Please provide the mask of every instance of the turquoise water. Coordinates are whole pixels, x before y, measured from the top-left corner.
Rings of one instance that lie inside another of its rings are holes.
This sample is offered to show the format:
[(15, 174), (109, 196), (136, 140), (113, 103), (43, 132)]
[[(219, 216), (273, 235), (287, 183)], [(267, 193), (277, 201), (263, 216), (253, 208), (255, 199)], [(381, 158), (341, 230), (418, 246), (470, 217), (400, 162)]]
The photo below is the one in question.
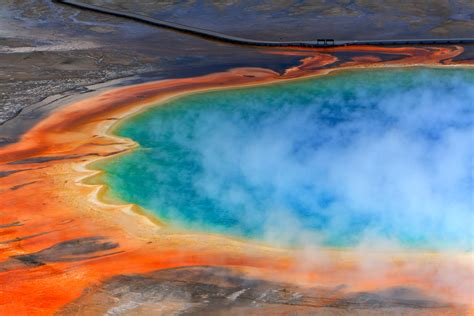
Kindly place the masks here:
[(380, 241), (388, 241), (407, 246), (430, 248), (448, 247), (471, 250), (474, 238), (473, 206), (474, 110), (474, 70), (429, 69), (414, 68), (340, 72), (334, 75), (288, 83), (191, 95), (151, 109), (126, 121), (118, 130), (116, 134), (136, 140), (141, 146), (132, 153), (101, 163), (100, 168), (106, 171), (104, 181), (110, 185), (113, 195), (125, 201), (141, 205), (175, 227), (219, 233), (262, 240), (281, 245), (309, 243), (331, 246), (349, 246)]

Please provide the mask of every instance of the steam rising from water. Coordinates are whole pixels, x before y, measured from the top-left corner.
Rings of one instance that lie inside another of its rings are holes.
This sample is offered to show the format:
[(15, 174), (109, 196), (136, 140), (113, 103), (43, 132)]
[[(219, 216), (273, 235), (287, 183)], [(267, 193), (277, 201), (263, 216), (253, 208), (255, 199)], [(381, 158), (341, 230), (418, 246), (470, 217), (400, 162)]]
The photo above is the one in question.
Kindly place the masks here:
[(120, 133), (139, 142), (143, 148), (130, 155), (118, 158), (103, 167), (109, 172), (107, 181), (121, 199), (142, 205), (178, 226), (261, 239), (278, 244), (299, 244), (351, 246), (371, 240), (383, 240), (407, 246), (472, 250), (474, 239), (474, 163), (474, 70), (442, 70), (413, 69), (346, 72), (322, 78), (271, 86), (201, 94), (184, 98), (147, 112), (131, 120), (121, 128)]

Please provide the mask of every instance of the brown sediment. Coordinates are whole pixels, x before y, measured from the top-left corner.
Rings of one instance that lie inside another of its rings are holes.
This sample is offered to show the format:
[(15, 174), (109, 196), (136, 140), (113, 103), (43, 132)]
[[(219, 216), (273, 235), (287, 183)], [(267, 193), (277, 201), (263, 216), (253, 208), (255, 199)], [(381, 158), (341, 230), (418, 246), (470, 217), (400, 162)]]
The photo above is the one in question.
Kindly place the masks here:
[[(464, 50), (459, 46), (437, 48), (417, 47), (387, 48), (350, 46), (330, 49), (262, 49), (262, 53), (302, 55), (302, 63), (289, 69), (283, 74), (260, 68), (243, 68), (192, 78), (159, 81), (116, 89), (73, 104), (54, 113), (26, 133), (19, 142), (0, 149), (0, 207), (0, 310), (0, 314), (30, 315), (51, 313), (80, 296), (83, 290), (116, 275), (148, 273), (159, 269), (197, 265), (227, 266), (256, 275), (260, 278), (305, 284), (337, 285), (350, 283), (352, 289), (360, 291), (407, 285), (430, 291), (446, 300), (454, 308), (455, 304), (466, 304), (473, 295), (472, 289), (460, 289), (448, 282), (438, 282), (440, 271), (446, 270), (464, 283), (474, 281), (470, 264), (471, 254), (458, 254), (448, 257), (436, 254), (380, 253), (372, 255), (372, 261), (384, 267), (383, 275), (369, 273), (371, 269), (361, 265), (358, 253), (325, 249), (315, 252), (316, 260), (309, 263), (306, 254), (216, 235), (177, 231), (165, 226), (135, 205), (117, 205), (104, 203), (98, 197), (104, 188), (100, 185), (84, 184), (82, 180), (98, 173), (85, 167), (95, 160), (128, 152), (137, 146), (133, 141), (114, 136), (110, 132), (119, 121), (149, 107), (186, 94), (210, 90), (266, 84), (324, 74), (336, 70), (368, 67), (441, 66), (466, 66), (466, 62), (452, 62)], [(359, 52), (365, 54), (341, 61), (334, 53)], [(405, 57), (395, 60), (383, 60), (384, 55), (400, 55)]]

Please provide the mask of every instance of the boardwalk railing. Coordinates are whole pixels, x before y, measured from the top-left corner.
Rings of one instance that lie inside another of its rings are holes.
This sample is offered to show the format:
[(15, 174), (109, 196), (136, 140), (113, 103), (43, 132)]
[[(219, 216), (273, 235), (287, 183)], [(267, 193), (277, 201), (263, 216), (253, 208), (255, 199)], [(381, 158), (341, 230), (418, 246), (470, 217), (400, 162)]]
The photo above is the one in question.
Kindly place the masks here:
[(172, 22), (165, 21), (158, 19), (138, 14), (103, 7), (72, 0), (54, 0), (54, 2), (60, 3), (78, 8), (130, 19), (139, 22), (169, 29), (202, 37), (213, 40), (235, 44), (253, 46), (288, 47), (327, 47), (357, 45), (381, 45), (385, 46), (408, 45), (445, 44), (461, 44), (474, 43), (474, 38), (459, 38), (437, 39), (407, 39), (385, 40), (345, 40), (323, 39), (317, 39), (314, 41), (269, 41), (249, 39), (225, 34), (213, 31)]

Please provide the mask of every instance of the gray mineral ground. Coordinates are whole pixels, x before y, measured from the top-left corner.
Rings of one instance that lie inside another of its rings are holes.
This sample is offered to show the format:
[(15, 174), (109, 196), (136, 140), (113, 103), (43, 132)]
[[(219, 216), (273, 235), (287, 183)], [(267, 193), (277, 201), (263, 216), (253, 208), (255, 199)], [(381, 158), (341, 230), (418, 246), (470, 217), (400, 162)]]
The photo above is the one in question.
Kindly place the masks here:
[[(300, 57), (263, 54), (255, 48), (219, 43), (102, 14), (84, 11), (55, 3), (49, 0), (0, 0), (0, 145), (13, 142), (26, 130), (52, 110), (102, 89), (156, 79), (184, 77), (219, 71), (241, 66), (259, 66), (279, 71), (297, 62)], [(137, 13), (237, 36), (271, 40), (309, 40), (320, 38), (347, 39), (441, 38), (452, 37), (473, 37), (474, 23), (474, 3), (470, 1), (426, 0), (413, 3), (404, 1), (373, 1), (351, 0), (329, 1), (218, 1), (164, 1), (84, 0), (84, 2)], [(473, 58), (474, 50), (470, 44), (462, 58)]]
[(374, 292), (343, 292), (344, 285), (333, 288), (302, 288), (289, 284), (253, 279), (227, 268), (202, 266), (167, 269), (145, 274), (116, 276), (97, 286), (87, 289), (79, 298), (63, 307), (57, 315), (154, 315), (158, 313), (162, 315), (364, 315), (428, 315), (446, 311), (448, 306), (414, 288), (406, 287), (396, 287)]

